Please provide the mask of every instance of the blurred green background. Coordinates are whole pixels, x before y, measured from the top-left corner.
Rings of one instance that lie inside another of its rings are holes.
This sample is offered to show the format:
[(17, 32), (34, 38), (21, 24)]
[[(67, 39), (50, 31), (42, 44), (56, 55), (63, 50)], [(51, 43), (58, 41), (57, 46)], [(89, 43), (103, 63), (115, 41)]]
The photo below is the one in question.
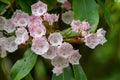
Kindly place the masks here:
[[(107, 44), (106, 42), (102, 47), (101, 45), (97, 46), (94, 50), (90, 49), (83, 44), (79, 45), (74, 45), (75, 47), (80, 49), (80, 53), (82, 54), (82, 58), (81, 58), (80, 62), (83, 68), (84, 72), (85, 72), (88, 79), (89, 80), (120, 80), (120, 0), (102, 0), (105, 5), (109, 11), (113, 22), (113, 26), (111, 29), (109, 26), (106, 22), (104, 16), (104, 15), (99, 5), (98, 6), (99, 11), (100, 15), (99, 27), (97, 28), (103, 27), (107, 32), (106, 36), (107, 40)], [(44, 60), (44, 59), (40, 57), (37, 62), (35, 66), (31, 72), (31, 74), (34, 78), (34, 80), (51, 80), (51, 76), (52, 74), (51, 70), (52, 68), (48, 60)], [(13, 63), (18, 59), (22, 57), (22, 54), (17, 54), (25, 51), (18, 50), (18, 51), (12, 54), (8, 54), (8, 57), (4, 59), (1, 59), (0, 57), (0, 80), (9, 80), (9, 73), (12, 63)], [(22, 8), (24, 11), (29, 12), (29, 10), (20, 6), (32, 4), (36, 2), (36, 0), (33, 0), (33, 2), (31, 2), (28, 0), (18, 0), (18, 3), (17, 0), (11, 4), (8, 2), (11, 0), (0, 0), (0, 12), (2, 12), (6, 7), (7, 12), (5, 12), (4, 16), (8, 18), (12, 15), (12, 13), (16, 7), (18, 8)], [(24, 3), (26, 2), (30, 4), (23, 4), (19, 1), (21, 1)], [(6, 70), (4, 67), (4, 61), (6, 64)], [(54, 5), (49, 5), (51, 9)], [(7, 8), (8, 4), (11, 7)], [(27, 80), (27, 79), (28, 78), (24, 79)], [(42, 0), (45, 1), (47, 0)], [(47, 3), (49, 3), (48, 1)], [(5, 1), (7, 2), (4, 2)]]

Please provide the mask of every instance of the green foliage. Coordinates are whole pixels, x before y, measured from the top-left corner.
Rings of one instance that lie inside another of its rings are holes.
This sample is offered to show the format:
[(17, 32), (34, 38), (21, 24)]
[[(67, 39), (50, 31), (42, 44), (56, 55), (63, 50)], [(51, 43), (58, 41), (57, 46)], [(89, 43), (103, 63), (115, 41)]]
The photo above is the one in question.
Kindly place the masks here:
[(78, 20), (78, 19), (82, 21), (85, 20), (89, 22), (91, 27), (91, 30), (89, 31), (94, 32), (95, 32), (95, 31), (97, 28), (99, 20), (99, 17), (97, 7), (95, 0), (73, 0), (73, 7), (74, 15), (74, 19)]
[(37, 55), (34, 53), (32, 53), (34, 52), (30, 50), (32, 49), (28, 49), (25, 53), (22, 59), (17, 61), (13, 66), (11, 70), (11, 71), (10, 75), (11, 73), (10, 77), (11, 75), (11, 80), (20, 80), (26, 76), (28, 73), (29, 75), (30, 70), (31, 71), (35, 64), (37, 59)]
[(58, 76), (57, 76), (54, 74), (53, 73), (52, 80), (75, 80), (74, 77), (74, 75), (73, 75), (71, 67), (70, 66), (66, 68), (65, 68), (62, 73), (63, 74), (61, 74)]
[(104, 13), (105, 19), (109, 26), (112, 27), (113, 27), (113, 23), (109, 12), (108, 10), (102, 2), (101, 0), (97, 0)]
[(87, 78), (81, 66), (82, 65), (73, 65), (72, 68), (73, 66), (74, 77), (75, 75), (75, 80), (87, 80)]

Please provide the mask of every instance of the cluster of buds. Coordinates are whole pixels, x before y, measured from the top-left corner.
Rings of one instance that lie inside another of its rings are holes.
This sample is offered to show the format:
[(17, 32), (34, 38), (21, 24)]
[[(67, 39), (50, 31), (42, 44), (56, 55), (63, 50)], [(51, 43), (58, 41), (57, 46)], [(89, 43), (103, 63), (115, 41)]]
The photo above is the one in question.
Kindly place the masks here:
[[(39, 1), (31, 6), (32, 15), (30, 15), (20, 10), (16, 10), (11, 18), (12, 19), (7, 19), (1, 16), (0, 17), (0, 45), (1, 57), (5, 57), (6, 55), (6, 51), (11, 53), (17, 50), (19, 45), (24, 44), (26, 44), (27, 41), (29, 41), (31, 45), (31, 50), (37, 54), (47, 59), (51, 59), (51, 63), (54, 67), (53, 72), (54, 73), (57, 75), (61, 74), (63, 69), (66, 67), (70, 66), (68, 65), (70, 64), (74, 65), (79, 64), (79, 60), (81, 57), (79, 50), (75, 50), (71, 44), (67, 42), (65, 42), (63, 37), (61, 34), (61, 32), (53, 32), (53, 31), (48, 34), (47, 33), (48, 30), (47, 29), (44, 23), (45, 22), (49, 23), (47, 24), (50, 25), (52, 25), (59, 20), (59, 15), (57, 14), (53, 14), (47, 13), (47, 4), (44, 3), (40, 1)], [(82, 22), (78, 20), (74, 20), (73, 15), (74, 15), (72, 11), (70, 10), (71, 8), (71, 4), (66, 0), (56, 0), (64, 5), (60, 6), (63, 8), (66, 8), (67, 11), (66, 12), (62, 14), (62, 19), (65, 24), (67, 24), (71, 25), (71, 30), (84, 38), (85, 45), (93, 49), (94, 48), (99, 44), (102, 44), (106, 42), (105, 35), (105, 31), (102, 29), (97, 30), (97, 32), (95, 33), (89, 33), (89, 30), (90, 26), (88, 22), (84, 21)], [(10, 34), (5, 37), (3, 33), (4, 32)], [(16, 34), (13, 34), (14, 33)]]

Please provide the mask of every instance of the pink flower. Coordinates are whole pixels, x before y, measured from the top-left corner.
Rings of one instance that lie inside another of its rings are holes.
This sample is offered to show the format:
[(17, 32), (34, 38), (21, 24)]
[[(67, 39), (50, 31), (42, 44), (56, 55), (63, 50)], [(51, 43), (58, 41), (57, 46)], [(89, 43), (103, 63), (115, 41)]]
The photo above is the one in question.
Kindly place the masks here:
[(0, 30), (4, 30), (4, 27), (6, 24), (7, 23), (6, 18), (5, 18), (1, 16), (0, 17)]
[(42, 20), (43, 21), (41, 17), (39, 16), (30, 16), (29, 19), (28, 23), (28, 27), (35, 26), (42, 24)]
[(28, 24), (29, 15), (27, 13), (21, 12), (23, 13), (16, 13), (15, 17), (11, 19), (13, 19), (13, 21), (12, 21), (15, 26), (27, 26)]
[(66, 42), (62, 43), (58, 48), (58, 50), (57, 54), (65, 58), (69, 58), (67, 57), (70, 56), (72, 54), (73, 50), (73, 49), (72, 45)]
[(57, 67), (64, 68), (69, 66), (69, 63), (67, 59), (61, 56), (57, 56), (51, 60), (52, 65), (55, 67)]
[(90, 27), (89, 23), (85, 21), (84, 20), (81, 24), (81, 29), (84, 30), (88, 30)]
[(97, 36), (97, 34), (95, 33), (91, 33), (93, 34), (87, 34), (89, 35), (85, 36), (85, 45), (92, 49), (94, 49), (99, 43)]
[(49, 49), (45, 54), (41, 55), (43, 57), (49, 59), (54, 59), (52, 58), (56, 57), (56, 55), (58, 47), (56, 46), (51, 46), (50, 44)]
[(78, 33), (82, 32), (81, 31), (81, 24), (80, 20), (73, 20), (70, 25), (71, 25), (72, 31)]
[(29, 31), (31, 36), (35, 38), (36, 37), (41, 37), (46, 34), (46, 29), (42, 23), (41, 24), (32, 26), (29, 27)]
[(53, 33), (51, 33), (48, 38), (49, 41), (52, 46), (57, 46), (62, 44), (63, 38), (61, 34), (57, 32)]
[(0, 57), (3, 58), (7, 56), (7, 53), (4, 47), (2, 46), (0, 46)]
[(27, 30), (23, 27), (19, 28), (16, 30), (16, 36), (15, 43), (17, 44), (21, 44), (26, 42), (29, 38), (29, 36)]
[(4, 24), (4, 29), (7, 33), (11, 33), (15, 31), (16, 30), (16, 26), (12, 23), (12, 19), (7, 19), (5, 26)]
[(50, 14), (46, 13), (43, 15), (43, 19), (46, 21), (48, 21), (49, 25), (52, 25), (53, 23), (58, 21), (59, 15), (54, 14)]
[(36, 54), (41, 55), (45, 54), (48, 50), (49, 48), (49, 44), (46, 39), (47, 38), (43, 38), (35, 37), (37, 38), (33, 38), (32, 43), (32, 47), (31, 48)]
[(47, 4), (44, 3), (40, 1), (38, 1), (38, 2), (34, 4), (31, 6), (32, 12), (32, 14), (36, 16), (40, 16), (47, 12)]
[(54, 67), (52, 71), (53, 71), (53, 73), (57, 75), (57, 76), (61, 74), (63, 69), (64, 68), (58, 67)]
[(81, 56), (79, 52), (79, 50), (74, 50), (72, 55), (70, 57), (69, 55), (69, 59), (68, 57), (69, 61), (72, 65), (79, 64), (79, 59), (80, 61)]
[(87, 36), (88, 34), (88, 32), (83, 30), (82, 31), (81, 33), (83, 37)]
[(71, 3), (69, 1), (65, 1), (62, 6), (62, 8), (66, 8), (64, 9), (69, 10), (71, 9)]

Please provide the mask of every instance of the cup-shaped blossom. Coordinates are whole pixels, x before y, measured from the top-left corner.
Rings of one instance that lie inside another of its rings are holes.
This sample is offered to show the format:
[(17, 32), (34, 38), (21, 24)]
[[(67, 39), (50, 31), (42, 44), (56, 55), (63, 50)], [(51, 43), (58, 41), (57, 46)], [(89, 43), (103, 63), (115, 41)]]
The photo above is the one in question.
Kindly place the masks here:
[(57, 56), (51, 60), (51, 62), (54, 67), (58, 67), (63, 68), (70, 66), (69, 65), (68, 59), (67, 59), (63, 57), (58, 55), (59, 56)]
[(43, 15), (43, 19), (46, 21), (48, 21), (49, 25), (52, 25), (53, 23), (58, 21), (59, 17), (59, 15), (54, 14), (50, 14), (46, 13)]
[(0, 17), (0, 30), (4, 30), (4, 26), (5, 26), (7, 21), (5, 20), (7, 19), (1, 16)]
[(56, 76), (60, 75), (62, 72), (63, 68), (59, 67), (54, 67), (52, 71), (55, 75), (56, 73)]
[(15, 31), (16, 30), (16, 26), (12, 23), (12, 19), (7, 19), (6, 26), (5, 24), (4, 29), (7, 33), (11, 33)]
[(69, 61), (72, 65), (79, 64), (79, 59), (80, 61), (81, 56), (79, 52), (79, 50), (74, 50), (72, 55), (71, 56), (70, 55), (68, 59)]
[(73, 48), (71, 44), (66, 42), (62, 43), (58, 48), (58, 50), (57, 54), (65, 58), (69, 58), (67, 57), (70, 56), (72, 54), (73, 50)]
[(30, 35), (35, 38), (36, 37), (41, 37), (46, 34), (46, 29), (42, 23), (41, 24), (32, 26), (30, 27), (29, 28)]
[(74, 17), (73, 18), (73, 13), (70, 9), (69, 11), (66, 11), (66, 12), (62, 14), (62, 21), (67, 24), (70, 24), (72, 21)]
[(99, 44), (103, 45), (107, 40), (106, 41), (105, 35), (106, 31), (102, 28), (101, 28), (96, 31), (98, 32), (96, 32), (99, 43)]
[(72, 20), (71, 24), (70, 24), (73, 32), (80, 33), (81, 31), (81, 24), (80, 20)]
[(27, 26), (28, 25), (29, 15), (27, 13), (21, 12), (23, 13), (16, 13), (15, 17), (11, 18), (14, 19), (12, 21), (15, 26)]
[(15, 42), (15, 38), (16, 37), (12, 36), (5, 39), (7, 40), (4, 42), (4, 48), (9, 52), (13, 52), (18, 49), (18, 46)]
[(39, 16), (35, 16), (33, 15), (29, 17), (28, 26), (28, 27), (40, 25), (42, 22), (43, 21), (41, 17)]
[(32, 12), (32, 14), (36, 16), (40, 16), (47, 12), (47, 4), (44, 3), (40, 1), (38, 1), (38, 2), (34, 4), (31, 6)]
[(27, 30), (23, 27), (21, 27), (17, 29), (16, 32), (16, 36), (15, 43), (17, 44), (21, 44), (26, 42), (29, 38), (29, 36)]
[(41, 37), (42, 38), (39, 37), (35, 37), (37, 38), (33, 38), (32, 43), (32, 47), (31, 48), (36, 54), (41, 55), (45, 54), (48, 50), (49, 48), (49, 44), (46, 39), (47, 38)]
[(62, 35), (58, 32), (54, 32), (56, 33), (51, 33), (48, 38), (49, 41), (52, 46), (57, 46), (62, 44), (63, 39)]
[(92, 49), (94, 49), (99, 43), (99, 39), (98, 41), (97, 34), (95, 33), (90, 33), (92, 34), (87, 34), (89, 35), (85, 36), (85, 45)]
[(44, 56), (42, 57), (49, 59), (53, 59), (56, 55), (58, 47), (56, 46), (51, 46), (50, 44), (48, 51), (44, 54), (40, 56)]

